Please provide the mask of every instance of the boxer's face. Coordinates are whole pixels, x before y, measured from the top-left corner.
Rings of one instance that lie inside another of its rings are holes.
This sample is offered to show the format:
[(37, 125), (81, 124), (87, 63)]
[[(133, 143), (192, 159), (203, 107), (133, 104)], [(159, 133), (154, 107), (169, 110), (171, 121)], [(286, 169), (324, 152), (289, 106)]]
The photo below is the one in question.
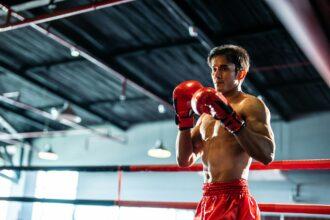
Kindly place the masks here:
[(235, 69), (235, 64), (231, 63), (227, 61), (226, 57), (222, 56), (215, 56), (211, 61), (211, 74), (215, 89), (220, 92), (225, 93), (232, 90), (239, 85), (239, 81), (236, 76), (237, 75)]

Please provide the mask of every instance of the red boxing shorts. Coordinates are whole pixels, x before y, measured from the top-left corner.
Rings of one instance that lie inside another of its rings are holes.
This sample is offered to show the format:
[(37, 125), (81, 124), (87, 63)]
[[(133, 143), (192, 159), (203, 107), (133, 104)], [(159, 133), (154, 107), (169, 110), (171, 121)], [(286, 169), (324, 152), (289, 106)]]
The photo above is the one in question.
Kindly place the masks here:
[(203, 196), (197, 207), (195, 215), (194, 220), (261, 220), (260, 211), (256, 202), (253, 198), (249, 193), (248, 188), (247, 181), (243, 179), (241, 179), (228, 182), (223, 182), (205, 183), (203, 187)]

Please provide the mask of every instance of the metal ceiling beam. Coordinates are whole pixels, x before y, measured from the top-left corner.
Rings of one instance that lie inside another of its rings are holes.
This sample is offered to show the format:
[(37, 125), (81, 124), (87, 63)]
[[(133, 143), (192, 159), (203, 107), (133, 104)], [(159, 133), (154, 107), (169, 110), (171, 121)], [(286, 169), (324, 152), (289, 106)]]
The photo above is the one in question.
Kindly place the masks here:
[(330, 68), (329, 43), (327, 37), (322, 28), (322, 26), (318, 20), (312, 7), (309, 0), (265, 0), (266, 2), (274, 12), (285, 27), (291, 36), (295, 41), (323, 78), (329, 87), (330, 85)]
[[(205, 48), (209, 50), (213, 48), (215, 45), (214, 41), (206, 34), (208, 30), (204, 31), (204, 26), (196, 26), (199, 24), (203, 24), (198, 20), (200, 20), (198, 15), (195, 22), (195, 17), (189, 17), (188, 14), (195, 14), (186, 5), (187, 3), (183, 1), (179, 0), (173, 0), (171, 1), (160, 1), (168, 10), (173, 16), (177, 18), (181, 18), (181, 22), (183, 26), (187, 28), (187, 30), (191, 27), (195, 27), (197, 33), (197, 37), (201, 39)], [(256, 82), (256, 80), (251, 80), (248, 73), (246, 80), (249, 85), (253, 87), (254, 90), (261, 94), (278, 113), (283, 119), (287, 121), (290, 119), (289, 115), (275, 100), (263, 87), (261, 84)]]
[[(125, 80), (133, 87), (137, 90), (143, 93), (153, 99), (161, 103), (162, 103), (170, 109), (173, 109), (172, 105), (169, 102), (169, 101), (163, 98), (158, 96), (151, 91), (146, 89), (145, 90), (145, 85), (140, 83), (136, 83), (134, 79), (133, 80), (119, 72), (115, 70), (111, 67), (103, 60), (93, 54), (78, 46), (73, 44), (57, 35), (40, 26), (35, 24), (31, 24), (30, 26), (39, 32), (45, 35), (58, 43), (63, 46), (69, 49), (74, 49), (80, 53), (80, 55), (92, 63), (104, 70), (109, 74), (118, 78), (121, 80)], [(20, 20), (26, 19), (22, 16), (13, 11), (12, 11), (11, 15)]]
[[(168, 42), (166, 42), (158, 44), (142, 45), (137, 47), (132, 47), (119, 49), (110, 53), (105, 56), (109, 57), (114, 57), (131, 55), (141, 53), (147, 53), (156, 50), (164, 49), (168, 49), (174, 47), (187, 46), (200, 43), (199, 42), (199, 41), (194, 38), (186, 38), (184, 39), (180, 39)], [(30, 66), (24, 66), (20, 69), (25, 72), (27, 71), (31, 71), (42, 68), (47, 68), (58, 65), (63, 65), (72, 63), (77, 62), (85, 61), (86, 60), (80, 57), (76, 57), (78, 58), (69, 58), (57, 61), (50, 62), (46, 62), (38, 65)]]
[[(51, 138), (58, 137), (70, 136), (89, 135), (93, 133), (88, 129), (83, 129), (85, 130), (80, 129), (78, 130), (66, 130), (46, 131), (29, 132), (17, 133), (10, 134), (6, 133), (1, 133), (0, 131), (0, 141), (6, 141), (14, 139), (25, 139), (30, 138), (53, 137)], [(103, 132), (108, 132), (108, 130), (102, 129), (102, 133)], [(101, 130), (97, 130), (101, 132)]]
[[(110, 55), (102, 53), (94, 48), (96, 47), (87, 41), (75, 32), (73, 28), (66, 25), (59, 25), (59, 23), (52, 25), (52, 30), (53, 28), (57, 35), (63, 36), (71, 42), (75, 42), (80, 48), (91, 56), (94, 60), (87, 59), (92, 62), (104, 70), (107, 74), (111, 75), (111, 78), (115, 77), (122, 81), (126, 81), (126, 84), (156, 101), (162, 103), (170, 109), (174, 107), (170, 104), (171, 100), (163, 94), (157, 93), (155, 92), (155, 88), (149, 84), (149, 81), (145, 82), (146, 81), (141, 80), (139, 76), (134, 74), (129, 74), (131, 71), (125, 66), (120, 64), (116, 58)], [(163, 82), (162, 86), (166, 86)], [(96, 59), (96, 63), (94, 62)]]
[[(18, 22), (14, 23), (7, 23), (3, 25), (0, 25), (0, 32), (4, 32), (7, 31), (21, 28), (33, 25), (39, 24), (56, 20), (66, 18), (72, 16), (81, 14), (113, 6), (130, 2), (135, 0), (106, 0), (99, 2), (95, 2), (90, 4), (79, 6), (64, 10), (56, 10), (49, 14), (46, 14), (40, 15), (34, 18), (27, 18)], [(4, 5), (0, 4), (0, 7), (8, 8)], [(8, 10), (15, 10), (12, 8)]]
[(4, 96), (0, 95), (0, 101), (16, 107), (21, 109), (30, 111), (41, 116), (50, 120), (55, 121), (74, 129), (79, 129), (88, 130), (92, 133), (103, 138), (104, 138), (123, 143), (127, 142), (126, 141), (126, 139), (101, 132), (95, 129), (84, 126), (64, 118), (56, 118), (51, 114), (29, 105), (8, 98)]
[(21, 67), (20, 70), (22, 72), (26, 72), (36, 70), (43, 68), (47, 68), (46, 69), (54, 66), (61, 65), (69, 64), (77, 62), (81, 62), (86, 61), (84, 58), (80, 57), (75, 57), (77, 58), (72, 57), (70, 58), (68, 58), (60, 60), (55, 61), (45, 62), (41, 64), (33, 65), (26, 65)]
[[(127, 98), (123, 100), (120, 100), (120, 98), (116, 99), (102, 99), (93, 101), (81, 102), (80, 104), (83, 106), (89, 106), (93, 105), (93, 106), (97, 105), (108, 104), (114, 104), (124, 102), (124, 103), (129, 102), (131, 102), (144, 101), (149, 99), (149, 97), (145, 96), (141, 96), (143, 97), (139, 97)], [(39, 109), (41, 109), (45, 110), (49, 109), (53, 107), (58, 108), (63, 107), (63, 105), (47, 105), (49, 106), (44, 106)]]
[[(9, 5), (13, 10), (17, 12), (34, 9), (35, 8), (41, 7), (49, 5), (51, 0), (36, 0), (28, 1), (25, 0), (21, 1), (7, 1)], [(57, 4), (57, 3), (65, 1), (66, 0), (53, 0), (53, 4)], [(2, 13), (4, 12), (0, 12), (0, 15), (4, 14)]]
[[(0, 122), (1, 126), (7, 130), (10, 134), (14, 134), (18, 133), (16, 129), (2, 116), (0, 114)], [(21, 139), (19, 136), (18, 139)]]
[(16, 138), (14, 138), (19, 140), (20, 141), (12, 140), (0, 140), (0, 141), (5, 143), (7, 144), (11, 144), (18, 145), (23, 144), (23, 140), (24, 138), (20, 135), (19, 135), (17, 130), (2, 116), (0, 114), (0, 123), (2, 127), (6, 129), (9, 133), (9, 134), (2, 132), (0, 132), (0, 135), (6, 134), (9, 135), (16, 135)]
[(155, 44), (143, 45), (135, 47), (132, 47), (124, 49), (120, 49), (117, 51), (112, 52), (106, 56), (114, 57), (130, 55), (135, 54), (141, 53), (155, 51), (153, 50), (168, 49), (174, 47), (188, 46), (190, 45), (197, 44), (200, 42), (195, 38), (182, 38), (184, 39), (179, 39), (168, 42), (161, 43), (159, 44)]
[(94, 110), (87, 108), (71, 98), (67, 97), (64, 93), (58, 90), (56, 90), (42, 83), (30, 76), (25, 73), (19, 73), (6, 64), (0, 61), (0, 69), (2, 68), (4, 71), (23, 79), (28, 82), (37, 87), (61, 99), (65, 101), (69, 102), (75, 106), (92, 115), (96, 116), (105, 121), (110, 123), (123, 130), (127, 129), (116, 121), (99, 113)]
[[(42, 121), (38, 119), (32, 117), (28, 115), (27, 115), (25, 110), (15, 108), (5, 104), (1, 102), (0, 103), (0, 108), (13, 114), (21, 117), (28, 121), (28, 123), (29, 125), (34, 127), (40, 130), (46, 129), (45, 128), (45, 121)], [(54, 127), (54, 126), (50, 124), (47, 126), (51, 129), (63, 129), (63, 127)]]

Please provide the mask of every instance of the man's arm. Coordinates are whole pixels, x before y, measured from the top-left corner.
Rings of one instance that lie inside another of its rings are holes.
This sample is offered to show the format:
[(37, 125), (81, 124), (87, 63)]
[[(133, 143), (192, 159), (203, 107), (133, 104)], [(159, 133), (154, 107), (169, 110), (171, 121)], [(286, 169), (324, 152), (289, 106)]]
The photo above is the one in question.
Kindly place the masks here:
[(245, 101), (243, 113), (245, 117), (246, 127), (240, 130), (238, 134), (235, 134), (235, 138), (244, 150), (253, 158), (261, 162), (266, 165), (274, 160), (275, 152), (275, 144), (274, 137), (272, 129), (270, 125), (270, 113), (268, 109), (264, 103), (260, 100), (256, 98), (252, 98)]
[(198, 120), (195, 127), (192, 129), (183, 130), (179, 130), (178, 133), (176, 141), (176, 152), (177, 162), (179, 166), (183, 167), (187, 167), (193, 165), (200, 155), (201, 154), (202, 146), (202, 142), (200, 133), (199, 129), (202, 121), (202, 115)]

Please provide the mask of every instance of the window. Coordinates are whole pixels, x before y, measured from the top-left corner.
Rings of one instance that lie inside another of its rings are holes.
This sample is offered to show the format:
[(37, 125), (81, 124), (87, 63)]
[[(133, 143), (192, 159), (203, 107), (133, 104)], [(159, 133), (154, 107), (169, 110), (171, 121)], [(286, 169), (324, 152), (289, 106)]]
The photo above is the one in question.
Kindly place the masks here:
[[(12, 182), (8, 179), (4, 178), (0, 176), (0, 196), (3, 197), (9, 197), (10, 195), (11, 188)], [(8, 202), (6, 201), (0, 201), (0, 220), (6, 220), (7, 213), (8, 207)]]
[[(37, 175), (35, 197), (40, 198), (70, 199), (75, 199), (76, 195), (78, 179), (78, 172), (74, 172), (66, 171), (67, 172), (59, 171), (53, 171), (47, 172), (43, 171), (39, 171)], [(68, 220), (72, 220), (74, 209), (74, 205), (70, 204), (63, 204), (41, 203), (34, 203), (33, 206), (32, 216), (32, 220)]]

